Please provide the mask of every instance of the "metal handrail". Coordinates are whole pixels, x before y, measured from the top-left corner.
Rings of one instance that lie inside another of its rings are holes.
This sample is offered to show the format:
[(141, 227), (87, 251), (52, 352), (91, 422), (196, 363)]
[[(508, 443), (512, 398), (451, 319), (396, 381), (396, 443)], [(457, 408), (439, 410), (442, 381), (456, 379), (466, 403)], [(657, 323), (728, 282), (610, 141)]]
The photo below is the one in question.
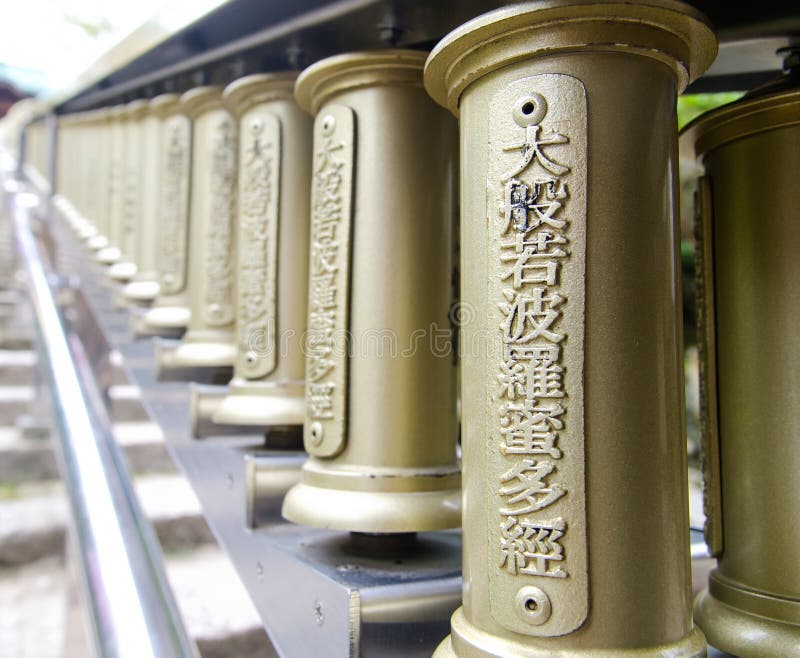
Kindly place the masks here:
[(152, 528), (140, 509), (124, 459), (112, 436), (110, 423), (79, 340), (65, 329), (30, 224), (32, 193), (20, 193), (11, 197), (10, 210), (14, 224), (19, 261), (24, 268), (40, 341), (40, 360), (44, 365), (50, 385), (61, 473), (69, 495), (81, 577), (91, 615), (96, 654), (104, 658), (160, 658), (197, 657), (197, 650), (185, 630), (165, 574), (161, 552)]

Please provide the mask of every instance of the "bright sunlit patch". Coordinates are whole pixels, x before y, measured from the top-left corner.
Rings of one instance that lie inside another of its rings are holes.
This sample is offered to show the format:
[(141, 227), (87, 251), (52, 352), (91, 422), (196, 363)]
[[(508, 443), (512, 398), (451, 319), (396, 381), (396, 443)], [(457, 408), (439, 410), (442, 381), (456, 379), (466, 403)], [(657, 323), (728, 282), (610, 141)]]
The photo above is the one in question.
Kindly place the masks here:
[(32, 193), (28, 192), (21, 192), (16, 195), (16, 202), (19, 206), (29, 208), (33, 208), (39, 205), (39, 200), (38, 196)]
[(4, 180), (3, 188), (4, 186), (5, 191), (11, 194), (18, 192), (20, 186), (18, 181), (12, 179)]

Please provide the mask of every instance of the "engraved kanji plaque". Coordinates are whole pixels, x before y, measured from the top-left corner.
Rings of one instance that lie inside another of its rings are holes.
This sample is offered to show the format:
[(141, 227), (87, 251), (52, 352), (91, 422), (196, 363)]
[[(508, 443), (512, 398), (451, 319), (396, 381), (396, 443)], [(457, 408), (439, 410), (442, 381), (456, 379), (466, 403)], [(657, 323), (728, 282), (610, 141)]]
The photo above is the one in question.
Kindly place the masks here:
[(238, 322), (239, 348), (237, 352), (237, 369), (248, 378), (264, 377), (276, 367), (276, 305), (279, 180), (281, 164), (281, 122), (274, 114), (261, 110), (248, 114), (242, 121), (240, 133), (239, 180), (239, 228), (238, 289), (239, 301)]
[(585, 621), (588, 611), (588, 580), (584, 456), (583, 396), (587, 149), (586, 96), (582, 82), (563, 74), (542, 74), (515, 81), (493, 96), (489, 113), (489, 162), (487, 186), (488, 307), (491, 344), (489, 349), (486, 429), (490, 604), (495, 620), (510, 631), (537, 636), (559, 636), (573, 631)]
[(176, 115), (168, 120), (165, 125), (165, 148), (161, 155), (162, 159), (163, 184), (162, 184), (159, 216), (161, 233), (159, 242), (160, 284), (162, 294), (175, 294), (181, 292), (186, 284), (186, 270), (188, 231), (189, 189), (189, 176), (191, 141), (191, 122), (186, 116)]
[(346, 106), (327, 105), (318, 113), (314, 127), (314, 156), (312, 178), (308, 329), (306, 368), (306, 422), (304, 426), (305, 449), (313, 456), (333, 457), (343, 449), (345, 441), (347, 406), (347, 367), (348, 355), (350, 240), (352, 216), (352, 193), (354, 158), (355, 120), (353, 111)]
[(205, 262), (205, 289), (203, 310), (205, 322), (212, 327), (222, 326), (232, 323), (235, 318), (235, 278), (234, 229), (236, 194), (236, 177), (237, 143), (234, 122), (227, 114), (216, 121), (212, 138), (211, 163), (211, 196), (208, 208), (207, 235)]

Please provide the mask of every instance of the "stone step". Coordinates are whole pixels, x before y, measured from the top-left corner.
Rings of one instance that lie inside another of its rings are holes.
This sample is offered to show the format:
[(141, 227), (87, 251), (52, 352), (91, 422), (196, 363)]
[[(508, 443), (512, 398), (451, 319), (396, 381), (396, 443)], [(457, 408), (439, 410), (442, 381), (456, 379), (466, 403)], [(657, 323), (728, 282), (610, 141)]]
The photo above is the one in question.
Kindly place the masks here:
[(110, 418), (115, 422), (143, 422), (150, 419), (142, 403), (141, 391), (138, 386), (130, 384), (114, 384), (108, 387), (109, 413)]
[(277, 654), (261, 624), (260, 619), (231, 561), (217, 545), (210, 545), (193, 550), (182, 555), (168, 555), (166, 565), (168, 578), (175, 594), (180, 611), (189, 633), (195, 640), (203, 658), (275, 658)]
[[(49, 438), (25, 438), (19, 427), (0, 427), (0, 483), (17, 484), (34, 481), (58, 479), (59, 475), (55, 458)], [(115, 423), (114, 430), (118, 443), (124, 450), (129, 466), (133, 473), (165, 473), (174, 472), (175, 468), (163, 442), (163, 436), (159, 427), (150, 422)]]
[(0, 325), (0, 349), (9, 350), (30, 350), (34, 348), (35, 340), (35, 327), (31, 326), (26, 326), (22, 327), (16, 326), (4, 326)]
[(12, 305), (24, 300), (23, 288), (16, 279), (16, 273), (9, 284), (11, 285), (0, 286), (0, 304), (5, 305)]
[[(188, 551), (164, 555), (167, 575), (187, 630), (196, 643), (202, 658), (273, 658), (277, 656), (254, 608), (230, 561), (217, 546), (210, 545)], [(0, 652), (0, 658), (84, 658), (88, 655), (83, 625), (85, 617), (77, 585), (72, 579), (62, 556), (53, 556), (14, 569), (0, 568)]]
[(5, 385), (0, 387), (0, 426), (9, 426), (14, 425), (15, 421), (18, 416), (30, 413), (33, 402), (36, 396), (36, 390), (33, 386), (15, 385)]
[[(19, 565), (63, 553), (68, 518), (68, 505), (60, 483), (53, 482), (28, 485), (0, 485), (0, 566)], [(144, 476), (136, 479), (136, 490), (144, 512), (150, 519), (165, 550), (182, 550), (214, 540), (204, 520), (200, 506), (188, 482), (180, 474)]]
[(16, 304), (0, 303), (0, 326), (7, 330), (18, 330), (30, 333), (32, 338), (36, 330), (31, 307), (27, 304)]
[(34, 383), (37, 360), (36, 353), (30, 350), (8, 350), (0, 349), (0, 393), (3, 386), (30, 386)]
[[(18, 415), (31, 413), (30, 403), (36, 398), (37, 367), (38, 357), (36, 352), (35, 335), (34, 331), (16, 327), (12, 328), (2, 327), (2, 318), (0, 313), (0, 426), (13, 425)], [(114, 422), (142, 422), (150, 419), (143, 406), (141, 391), (138, 386), (130, 383), (123, 366), (123, 360), (119, 352), (111, 352), (111, 384), (107, 390), (109, 415)]]
[(35, 563), (12, 569), (0, 568), (0, 629), (0, 658), (79, 658), (77, 654), (66, 656), (63, 651), (66, 622), (66, 577), (62, 555), (39, 560)]

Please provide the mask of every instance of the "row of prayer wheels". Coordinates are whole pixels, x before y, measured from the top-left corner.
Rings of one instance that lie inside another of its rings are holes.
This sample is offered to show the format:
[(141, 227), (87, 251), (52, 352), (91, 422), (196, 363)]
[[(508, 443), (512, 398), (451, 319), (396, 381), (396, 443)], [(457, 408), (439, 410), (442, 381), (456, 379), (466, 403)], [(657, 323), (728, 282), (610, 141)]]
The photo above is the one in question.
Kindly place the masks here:
[(676, 96), (713, 62), (717, 45), (713, 32), (697, 10), (672, 0), (636, 3), (557, 0), (510, 6), (478, 17), (445, 37), (431, 53), (393, 49), (333, 56), (299, 73), (266, 73), (239, 78), (224, 89), (208, 86), (59, 119), (58, 205), (132, 304), (150, 305), (139, 321), (143, 334), (184, 333), (179, 348), (159, 354), (161, 370), (233, 371), (227, 394), (209, 413), (214, 423), (263, 427), (267, 435), (302, 440), (308, 456), (300, 481), (284, 498), (283, 516), (300, 524), (382, 536), (463, 526), (464, 601), (437, 656), (701, 656), (710, 644), (739, 656), (800, 655), (800, 487), (800, 345), (796, 339), (800, 190), (793, 182), (800, 167), (800, 91), (779, 85), (700, 119), (683, 137), (706, 166), (698, 200), (707, 541), (718, 562), (693, 616), (691, 602), (679, 251)]

